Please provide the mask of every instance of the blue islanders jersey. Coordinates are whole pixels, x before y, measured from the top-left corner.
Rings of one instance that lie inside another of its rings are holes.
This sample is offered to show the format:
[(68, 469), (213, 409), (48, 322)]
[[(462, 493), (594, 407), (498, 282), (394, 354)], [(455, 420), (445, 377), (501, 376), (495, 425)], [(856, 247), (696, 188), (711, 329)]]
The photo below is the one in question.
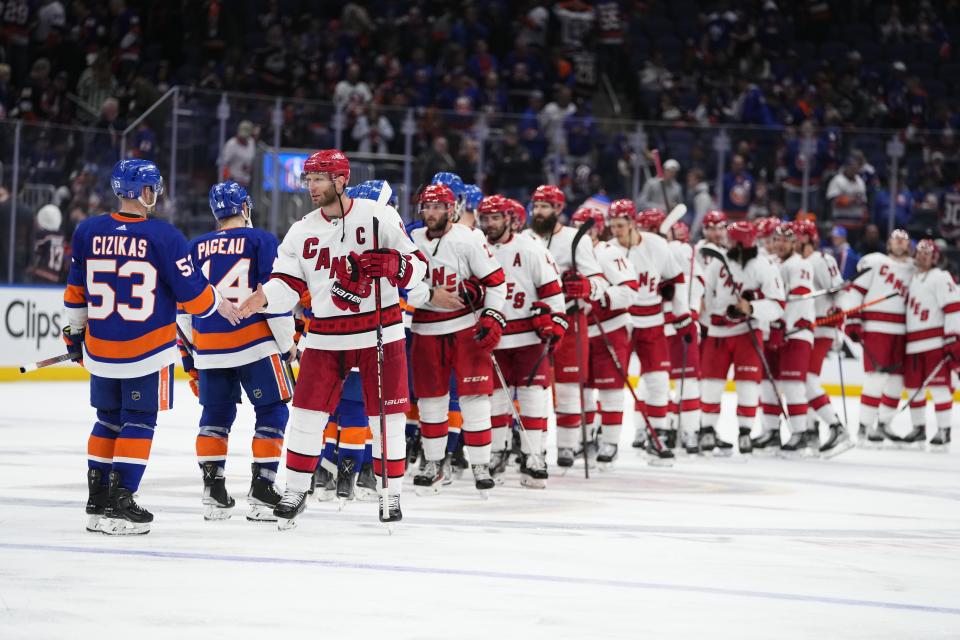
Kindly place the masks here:
[(90, 218), (76, 228), (72, 241), (72, 259), (64, 301), (69, 324), (77, 329), (86, 325), (87, 331), (84, 346), (84, 364), (90, 373), (101, 377), (127, 379), (151, 374), (177, 361), (179, 355), (176, 346), (176, 318), (178, 305), (199, 316), (208, 316), (214, 313), (220, 300), (219, 295), (192, 263), (185, 237), (168, 222), (113, 212)]
[[(202, 318), (183, 313), (178, 317), (178, 322), (186, 335), (191, 336), (196, 368), (201, 369), (238, 367), (271, 356), (289, 351), (293, 344), (294, 324), (290, 312), (278, 315), (255, 314), (234, 326), (218, 314)], [(222, 297), (239, 305), (256, 290), (257, 285), (269, 281), (279, 242), (274, 235), (262, 229), (241, 227), (219, 230), (202, 235), (190, 242), (190, 253), (194, 265), (214, 286)]]

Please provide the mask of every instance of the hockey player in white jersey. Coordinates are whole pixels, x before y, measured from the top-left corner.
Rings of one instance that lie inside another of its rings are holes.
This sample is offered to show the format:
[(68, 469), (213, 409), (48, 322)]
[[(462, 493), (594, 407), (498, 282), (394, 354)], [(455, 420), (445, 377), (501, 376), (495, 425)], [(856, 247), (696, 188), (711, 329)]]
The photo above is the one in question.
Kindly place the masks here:
[[(306, 506), (306, 495), (324, 446), (324, 428), (338, 403), (343, 380), (353, 367), (359, 367), (364, 400), (374, 438), (374, 467), (383, 487), (383, 473), (389, 478), (387, 495), (380, 494), (380, 519), (387, 522), (401, 520), (400, 492), (405, 462), (404, 413), (408, 407), (407, 366), (398, 290), (422, 279), (428, 262), (407, 236), (397, 211), (371, 200), (351, 199), (343, 193), (350, 175), (349, 160), (337, 149), (318, 151), (306, 160), (301, 178), (317, 208), (292, 225), (281, 244), (270, 281), (260, 287), (240, 307), (247, 316), (257, 312), (282, 313), (293, 309), (305, 291), (309, 290), (313, 315), (301, 364), (301, 373), (294, 395), (287, 441), (287, 485), (283, 498), (275, 510), (279, 529), (289, 528)], [(383, 461), (379, 410), (381, 397), (385, 414), (387, 460)], [(374, 293), (376, 278), (384, 278), (379, 308)], [(382, 388), (378, 394), (378, 360), (382, 358)], [(382, 327), (382, 352), (378, 350), (377, 327)]]
[(782, 317), (785, 297), (781, 280), (766, 258), (759, 257), (756, 245), (756, 229), (750, 221), (738, 221), (727, 226), (725, 259), (729, 268), (719, 259), (711, 259), (705, 271), (704, 320), (709, 330), (701, 354), (702, 422), (700, 438), (701, 451), (709, 452), (713, 449), (716, 437), (715, 428), (720, 416), (722, 396), (729, 369), (733, 366), (737, 398), (738, 444), (742, 450), (750, 450), (749, 435), (755, 419), (759, 395), (758, 384), (764, 375), (758, 342), (761, 336), (758, 326), (771, 323)]
[[(677, 333), (685, 334), (697, 330), (689, 315), (683, 270), (670, 249), (666, 240), (660, 236), (640, 229), (658, 227), (665, 215), (659, 210), (650, 210), (637, 214), (632, 201), (624, 199), (612, 203), (609, 214), (612, 233), (611, 245), (630, 262), (636, 273), (638, 287), (630, 311), (632, 324), (631, 347), (640, 361), (640, 374), (646, 390), (645, 406), (635, 408), (645, 412), (650, 424), (658, 432), (661, 441), (668, 446), (676, 444), (675, 430), (667, 430), (667, 413), (669, 397), (669, 374), (671, 362), (667, 340), (664, 333), (663, 303), (671, 300), (674, 317), (674, 327)], [(634, 447), (640, 448), (646, 445), (647, 437), (645, 425), (638, 421), (635, 425)], [(648, 445), (648, 452), (655, 452)]]
[(848, 310), (866, 303), (880, 301), (859, 313), (847, 317), (845, 330), (852, 340), (863, 343), (864, 380), (861, 401), (858, 440), (867, 442), (872, 446), (881, 446), (885, 438), (895, 442), (899, 438), (888, 430), (889, 421), (898, 405), (903, 388), (903, 364), (905, 353), (905, 322), (907, 290), (916, 268), (910, 257), (910, 238), (906, 231), (899, 229), (892, 232), (888, 240), (888, 254), (872, 253), (863, 257), (857, 265), (857, 272), (870, 268), (841, 297), (843, 309)]
[(505, 277), (506, 303), (502, 309), (507, 325), (494, 353), (508, 388), (502, 388), (500, 380), (495, 378), (492, 398), (493, 452), (491, 458), (491, 472), (499, 476), (505, 469), (509, 455), (510, 431), (513, 415), (510, 406), (516, 393), (523, 431), (521, 439), (521, 485), (533, 488), (544, 488), (548, 476), (543, 452), (549, 412), (551, 375), (549, 359), (541, 357), (544, 350), (554, 347), (566, 332), (568, 325), (564, 311), (564, 300), (558, 271), (548, 251), (531, 238), (513, 231), (511, 205), (503, 196), (493, 195), (483, 199), (478, 209), (478, 219), (495, 258), (502, 266)]
[(437, 494), (445, 479), (443, 465), (449, 428), (448, 417), (450, 374), (455, 373), (463, 422), (462, 435), (466, 455), (469, 459), (477, 490), (486, 491), (495, 486), (489, 472), (491, 445), (491, 412), (490, 395), (494, 388), (491, 353), (499, 342), (506, 322), (502, 314), (506, 293), (504, 273), (480, 234), (453, 221), (454, 195), (446, 185), (426, 185), (419, 197), (420, 211), (426, 225), (410, 233), (413, 241), (430, 262), (424, 283), (408, 292), (408, 304), (414, 307), (412, 353), (417, 355), (418, 366), (413, 369), (413, 387), (417, 397), (425, 466), (413, 479), (419, 495)]
[(699, 264), (701, 271), (705, 270), (706, 266), (709, 262), (710, 258), (705, 255), (701, 250), (705, 247), (721, 252), (724, 251), (725, 243), (725, 231), (728, 224), (728, 220), (726, 214), (718, 210), (710, 210), (705, 215), (703, 223), (703, 238), (699, 239), (694, 246), (694, 253), (695, 259)]
[[(814, 342), (806, 378), (808, 409), (808, 430), (818, 430), (817, 419), (821, 419), (828, 425), (829, 434), (820, 447), (820, 452), (837, 454), (853, 446), (850, 436), (825, 392), (820, 381), (821, 370), (827, 353), (838, 344), (842, 328), (831, 321), (839, 311), (835, 301), (838, 294), (825, 294), (813, 299), (815, 315)], [(819, 234), (815, 223), (808, 220), (794, 222), (798, 252), (809, 262), (812, 272), (814, 290), (819, 291), (839, 286), (843, 281), (839, 268), (833, 256), (819, 250)]]
[(917, 401), (909, 407), (913, 430), (901, 440), (908, 445), (922, 445), (926, 440), (926, 401), (922, 387), (925, 380), (932, 376), (927, 386), (934, 404), (938, 431), (929, 442), (932, 449), (945, 448), (950, 444), (953, 407), (951, 383), (951, 371), (960, 361), (960, 291), (949, 272), (939, 268), (940, 251), (932, 239), (918, 241), (914, 259), (917, 270), (908, 287), (906, 322), (906, 358), (904, 366), (904, 381), (909, 398), (917, 397)]
[[(574, 246), (577, 230), (562, 225), (558, 219), (565, 206), (565, 196), (557, 186), (541, 184), (532, 194), (531, 227), (523, 232), (547, 248), (560, 272), (564, 295), (568, 308), (569, 329), (554, 351), (554, 364), (557, 424), (557, 464), (561, 467), (573, 466), (580, 440), (581, 414), (580, 387), (587, 382), (588, 367), (586, 362), (580, 367), (577, 358), (577, 351), (587, 355), (589, 348), (585, 309), (589, 308), (589, 303), (602, 297), (608, 284), (596, 259), (588, 237)], [(575, 271), (573, 256), (576, 250)]]
[[(609, 286), (601, 299), (593, 302), (591, 312), (588, 316), (589, 352), (588, 381), (585, 393), (586, 418), (588, 425), (588, 439), (593, 441), (597, 413), (601, 431), (596, 460), (601, 466), (613, 463), (617, 457), (624, 412), (624, 385), (629, 383), (624, 378), (630, 358), (630, 337), (631, 323), (629, 308), (636, 294), (636, 274), (632, 266), (619, 250), (608, 242), (599, 240), (606, 227), (604, 215), (597, 209), (581, 207), (572, 215), (572, 223), (576, 228), (591, 218), (594, 223), (589, 232), (595, 255)], [(611, 349), (617, 360), (609, 353)]]

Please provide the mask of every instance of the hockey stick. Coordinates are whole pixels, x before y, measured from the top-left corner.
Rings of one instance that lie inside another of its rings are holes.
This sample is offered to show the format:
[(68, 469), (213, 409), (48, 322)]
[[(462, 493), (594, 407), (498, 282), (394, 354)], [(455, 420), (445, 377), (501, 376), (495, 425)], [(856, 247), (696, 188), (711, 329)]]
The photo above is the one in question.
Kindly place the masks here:
[(549, 340), (544, 346), (542, 352), (538, 357), (530, 373), (527, 378), (527, 382), (526, 386), (532, 386), (533, 381), (542, 363), (549, 354), (550, 349), (552, 345)]
[[(381, 278), (374, 278), (376, 337), (377, 365), (377, 391), (378, 395), (381, 445), (381, 470), (382, 474), (381, 491), (381, 517), (385, 522), (389, 516), (388, 499), (389, 475), (388, 471), (389, 465), (387, 446), (387, 432), (385, 408), (383, 393), (383, 380), (384, 356), (382, 315)], [(379, 220), (378, 216), (373, 216), (373, 248), (376, 252), (379, 248)]]
[(687, 214), (687, 206), (681, 203), (672, 208), (669, 213), (661, 224), (658, 230), (661, 235), (666, 236), (669, 230)]
[[(759, 344), (752, 321), (752, 317), (747, 316), (746, 323), (751, 343), (753, 348), (760, 360), (767, 380), (772, 386), (777, 397), (778, 406), (784, 418), (789, 422), (789, 414), (783, 403), (783, 397), (773, 375), (768, 362)], [(701, 254), (718, 259), (726, 270), (732, 281), (733, 275), (725, 256), (720, 252), (708, 247), (701, 247)], [(742, 289), (742, 283), (734, 283), (741, 285), (735, 289)]]
[(796, 302), (838, 293), (850, 287), (854, 281), (872, 269), (872, 267), (867, 267), (857, 272), (849, 279), (835, 286), (811, 292), (806, 294), (794, 296), (788, 296), (786, 301), (787, 303)]
[[(582, 453), (584, 462), (585, 479), (589, 479), (589, 468), (587, 448), (586, 418), (584, 384), (583, 378), (585, 371), (585, 357), (583, 353), (583, 345), (580, 339), (579, 319), (583, 314), (579, 307), (579, 301), (575, 300), (572, 315), (573, 338), (574, 336), (578, 373), (578, 381)], [(573, 274), (577, 274), (576, 254), (578, 246), (583, 237), (595, 224), (595, 220), (591, 217), (580, 225), (572, 242), (571, 255), (571, 265)]]
[[(840, 381), (841, 395), (844, 414), (844, 423), (845, 427), (849, 427), (849, 420), (846, 402), (846, 395), (842, 361), (843, 359), (843, 344), (841, 340), (839, 345), (839, 349), (836, 351), (838, 359), (838, 368)], [(835, 330), (839, 332), (841, 330), (837, 329)]]
[(888, 420), (887, 424), (891, 424), (894, 418), (910, 406), (917, 398), (920, 394), (925, 392), (929, 384), (947, 362), (953, 358), (949, 353), (941, 359), (930, 373), (923, 381), (920, 386), (908, 400), (904, 405), (900, 406)]
[(21, 365), (19, 368), (20, 373), (23, 374), (42, 368), (54, 365), (63, 362), (80, 360), (75, 354), (70, 353), (66, 353), (61, 355), (49, 358), (32, 363)]
[(893, 297), (900, 295), (899, 292), (891, 292), (890, 294), (874, 300), (862, 304), (847, 310), (842, 310), (839, 312), (815, 321), (808, 326), (791, 330), (784, 335), (788, 337), (802, 331), (809, 330), (818, 326), (834, 326), (848, 316), (854, 315), (867, 308), (883, 302)]

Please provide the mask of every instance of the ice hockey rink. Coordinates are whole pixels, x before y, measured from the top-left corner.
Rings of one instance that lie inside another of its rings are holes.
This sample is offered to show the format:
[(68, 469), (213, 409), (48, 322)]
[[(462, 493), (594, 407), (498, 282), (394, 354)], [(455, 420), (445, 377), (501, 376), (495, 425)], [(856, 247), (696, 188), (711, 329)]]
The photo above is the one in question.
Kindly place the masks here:
[[(184, 383), (178, 383), (175, 410), (162, 414), (139, 501), (156, 515), (150, 535), (117, 539), (84, 531), (85, 445), (93, 415), (83, 382), (0, 384), (0, 522), (0, 638), (237, 638), (375, 636), (398, 638), (956, 638), (960, 637), (960, 469), (958, 453), (855, 449), (833, 460), (680, 458), (672, 469), (653, 468), (624, 441), (617, 467), (584, 480), (582, 465), (561, 477), (554, 466), (545, 492), (520, 488), (516, 470), (483, 502), (465, 478), (432, 499), (404, 492), (404, 519), (390, 535), (377, 520), (375, 503), (350, 503), (339, 513), (335, 504), (311, 501), (296, 530), (280, 533), (273, 524), (253, 524), (242, 517), (249, 467), (250, 407), (243, 405), (234, 432), (228, 466), (228, 487), (239, 503), (232, 520), (203, 522), (200, 507), (201, 482), (192, 452), (199, 408)], [(736, 426), (726, 422), (719, 435), (731, 440)], [(903, 434), (908, 428), (904, 413), (894, 427)], [(854, 421), (858, 408), (851, 398), (849, 410)]]

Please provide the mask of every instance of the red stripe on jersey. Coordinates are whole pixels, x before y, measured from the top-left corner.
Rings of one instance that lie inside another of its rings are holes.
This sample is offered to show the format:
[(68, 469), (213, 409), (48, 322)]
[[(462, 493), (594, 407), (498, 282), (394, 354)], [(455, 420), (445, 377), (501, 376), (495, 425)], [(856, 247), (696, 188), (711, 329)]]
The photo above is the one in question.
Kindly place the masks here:
[(948, 304), (944, 306), (943, 311), (944, 314), (954, 313), (956, 312), (960, 312), (960, 302), (954, 302)]
[(138, 357), (144, 354), (155, 350), (165, 345), (174, 343), (176, 339), (176, 323), (171, 323), (139, 337), (129, 340), (122, 340), (102, 339), (87, 333), (85, 340), (87, 351), (97, 359), (129, 359)]
[(672, 284), (681, 284), (685, 282), (684, 274), (682, 272), (675, 277), (668, 279), (664, 279), (661, 283), (660, 287)]
[(807, 294), (811, 292), (809, 288), (804, 286), (799, 286), (792, 289), (789, 293), (791, 295), (803, 295)]
[(866, 289), (861, 286), (855, 284), (851, 287), (858, 292), (863, 295), (867, 295), (867, 289)]
[(271, 275), (270, 279), (278, 279), (286, 284), (303, 299), (304, 294), (308, 292), (307, 284), (302, 279), (283, 273), (275, 273)]
[(908, 333), (906, 338), (907, 342), (913, 342), (933, 338), (942, 337), (944, 333), (943, 327), (937, 327), (933, 328), (910, 332)]
[(502, 331), (503, 335), (511, 335), (533, 331), (535, 331), (532, 318), (525, 318), (523, 319), (519, 319), (507, 320), (505, 329)]
[(788, 404), (787, 408), (789, 416), (801, 416), (806, 415), (809, 406), (805, 403), (802, 404)]
[(863, 320), (870, 321), (879, 321), (904, 324), (905, 320), (905, 314), (890, 313), (873, 311), (865, 311), (860, 314)]
[[(548, 427), (548, 419), (543, 417), (537, 417), (521, 416), (521, 418), (524, 428), (531, 430), (535, 430), (546, 431)], [(616, 423), (620, 425), (620, 422)]]
[(201, 293), (191, 300), (182, 303), (183, 308), (187, 313), (201, 315), (210, 310), (215, 300), (214, 288), (209, 284)]
[(562, 293), (562, 288), (560, 282), (556, 280), (554, 280), (543, 285), (537, 288), (537, 294), (540, 300), (560, 294)]
[(498, 286), (505, 282), (505, 275), (501, 267), (480, 279), (483, 284), (488, 287)]
[(214, 333), (202, 333), (194, 329), (193, 334), (193, 340), (195, 347), (199, 350), (219, 350), (238, 349), (268, 337), (272, 337), (272, 333), (264, 319), (242, 328), (226, 332)]
[[(351, 335), (371, 331), (376, 328), (376, 311), (362, 313), (311, 319), (309, 333), (313, 334), (334, 335)], [(398, 303), (382, 310), (381, 317), (383, 326), (388, 327), (401, 323), (401, 312)]]
[(662, 302), (650, 305), (634, 305), (629, 308), (630, 315), (639, 316), (649, 316), (659, 314), (662, 310)]
[(471, 313), (470, 308), (465, 308), (467, 309), (445, 312), (440, 312), (423, 309), (418, 309), (414, 310), (413, 323), (430, 323), (441, 322), (458, 318)]

